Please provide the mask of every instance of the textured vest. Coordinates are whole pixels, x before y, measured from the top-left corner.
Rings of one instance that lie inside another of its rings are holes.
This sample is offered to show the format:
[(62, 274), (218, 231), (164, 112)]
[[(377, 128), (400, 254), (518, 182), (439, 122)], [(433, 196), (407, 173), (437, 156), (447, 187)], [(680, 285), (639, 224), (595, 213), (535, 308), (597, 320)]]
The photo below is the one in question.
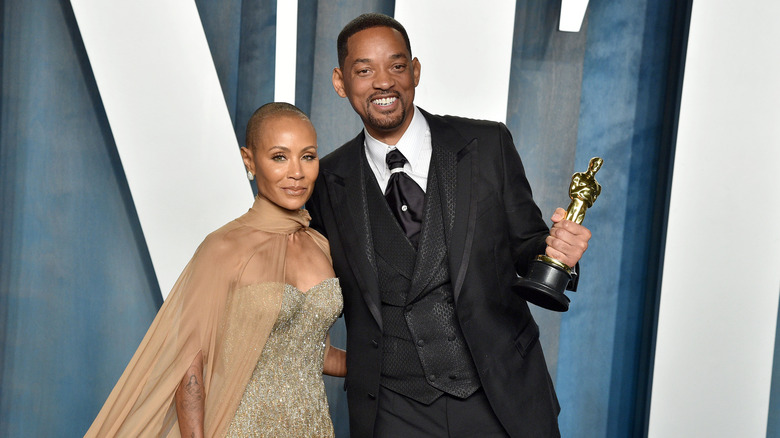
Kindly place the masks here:
[(476, 369), (457, 321), (448, 265), (444, 215), (436, 166), (432, 160), (429, 172), (421, 234), (417, 252), (413, 247), (392, 214), (364, 159), (368, 207), (381, 301), (383, 328), (383, 356), (381, 385), (427, 405), (444, 393), (463, 398), (467, 397), (480, 387)]

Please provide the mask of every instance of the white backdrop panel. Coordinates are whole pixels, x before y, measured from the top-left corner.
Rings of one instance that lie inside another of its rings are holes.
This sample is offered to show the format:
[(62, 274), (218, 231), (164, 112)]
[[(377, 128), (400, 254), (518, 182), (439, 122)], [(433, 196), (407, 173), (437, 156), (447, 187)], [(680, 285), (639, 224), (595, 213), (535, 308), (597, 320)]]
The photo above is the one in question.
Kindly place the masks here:
[(277, 0), (277, 16), (274, 83), (275, 89), (274, 100), (295, 104), (296, 67), (297, 55), (297, 24), (298, 0)]
[(587, 8), (589, 0), (561, 0), (561, 14), (559, 22), (559, 30), (569, 32), (579, 32), (581, 28)]
[(72, 4), (125, 172), (164, 298), (197, 246), (208, 233), (245, 211), (251, 204), (251, 192), (246, 181), (232, 125), (195, 3), (190, 0), (145, 0), (131, 1), (71, 0)]
[(777, 199), (777, 179), (780, 172), (780, 82), (776, 80), (780, 70), (779, 31), (780, 4), (774, 0), (731, 1), (715, 0), (694, 3), (684, 82), (665, 257), (652, 394), (649, 437), (764, 437), (766, 432), (780, 277), (780, 231), (777, 226), (780, 209)]
[(471, 0), (432, 0), (426, 1), (396, 0), (395, 18), (405, 26), (411, 42), (413, 53), (421, 62), (421, 79), (416, 91), (415, 103), (430, 112), (437, 114), (447, 114), (505, 122), (506, 118), (515, 12), (515, 2), (511, 0), (497, 0), (489, 2), (489, 7), (484, 3)]

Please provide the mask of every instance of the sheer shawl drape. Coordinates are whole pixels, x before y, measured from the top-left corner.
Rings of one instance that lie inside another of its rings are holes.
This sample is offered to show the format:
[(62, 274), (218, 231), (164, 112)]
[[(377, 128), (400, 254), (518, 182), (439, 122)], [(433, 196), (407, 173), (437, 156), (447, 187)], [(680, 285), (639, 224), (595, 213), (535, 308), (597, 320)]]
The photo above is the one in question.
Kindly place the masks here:
[(183, 271), (122, 375), (87, 433), (86, 437), (119, 436), (155, 436), (178, 437), (179, 431), (173, 398), (179, 383), (198, 352), (202, 352), (204, 363), (205, 419), (204, 426), (206, 436), (224, 436), (280, 309), (285, 276), (285, 263), (297, 263), (285, 257), (290, 234), (301, 232), (308, 234), (329, 258), (328, 242), (319, 233), (308, 228), (309, 215), (305, 210), (287, 211), (258, 196), (249, 212), (207, 236)]

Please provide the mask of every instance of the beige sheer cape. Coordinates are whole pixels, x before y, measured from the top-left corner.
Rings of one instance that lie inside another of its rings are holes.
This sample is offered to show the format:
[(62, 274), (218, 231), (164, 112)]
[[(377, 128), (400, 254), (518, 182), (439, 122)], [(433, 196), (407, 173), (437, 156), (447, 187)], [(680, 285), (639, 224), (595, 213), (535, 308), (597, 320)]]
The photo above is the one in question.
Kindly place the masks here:
[(309, 215), (305, 210), (288, 211), (258, 196), (247, 213), (207, 236), (180, 276), (118, 382), (87, 433), (86, 437), (119, 436), (155, 436), (180, 437), (175, 408), (174, 395), (179, 383), (198, 352), (203, 351), (205, 402), (204, 432), (206, 436), (224, 436), (279, 312), (283, 291), (287, 242), (291, 233), (306, 232), (330, 258), (327, 242), (323, 236), (308, 227)]

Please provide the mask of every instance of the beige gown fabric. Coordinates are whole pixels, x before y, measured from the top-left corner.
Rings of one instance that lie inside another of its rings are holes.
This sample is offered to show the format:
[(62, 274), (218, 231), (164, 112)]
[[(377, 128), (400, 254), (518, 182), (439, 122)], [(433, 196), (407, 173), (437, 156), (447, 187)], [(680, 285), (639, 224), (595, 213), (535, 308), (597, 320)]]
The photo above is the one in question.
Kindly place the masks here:
[(279, 313), (284, 291), (285, 263), (288, 236), (293, 233), (307, 233), (330, 258), (326, 238), (308, 227), (309, 215), (305, 210), (287, 211), (259, 196), (247, 213), (210, 234), (199, 247), (175, 284), (130, 362), (85, 436), (90, 437), (180, 437), (175, 408), (174, 395), (179, 383), (198, 352), (203, 352), (205, 401), (204, 433), (207, 437), (224, 436), (234, 416), (245, 389)]
[(228, 438), (262, 437), (271, 438), (332, 438), (334, 433), (322, 376), (324, 352), (326, 348), (326, 337), (329, 329), (342, 310), (342, 296), (338, 278), (329, 278), (305, 292), (286, 284), (280, 312), (227, 433)]

